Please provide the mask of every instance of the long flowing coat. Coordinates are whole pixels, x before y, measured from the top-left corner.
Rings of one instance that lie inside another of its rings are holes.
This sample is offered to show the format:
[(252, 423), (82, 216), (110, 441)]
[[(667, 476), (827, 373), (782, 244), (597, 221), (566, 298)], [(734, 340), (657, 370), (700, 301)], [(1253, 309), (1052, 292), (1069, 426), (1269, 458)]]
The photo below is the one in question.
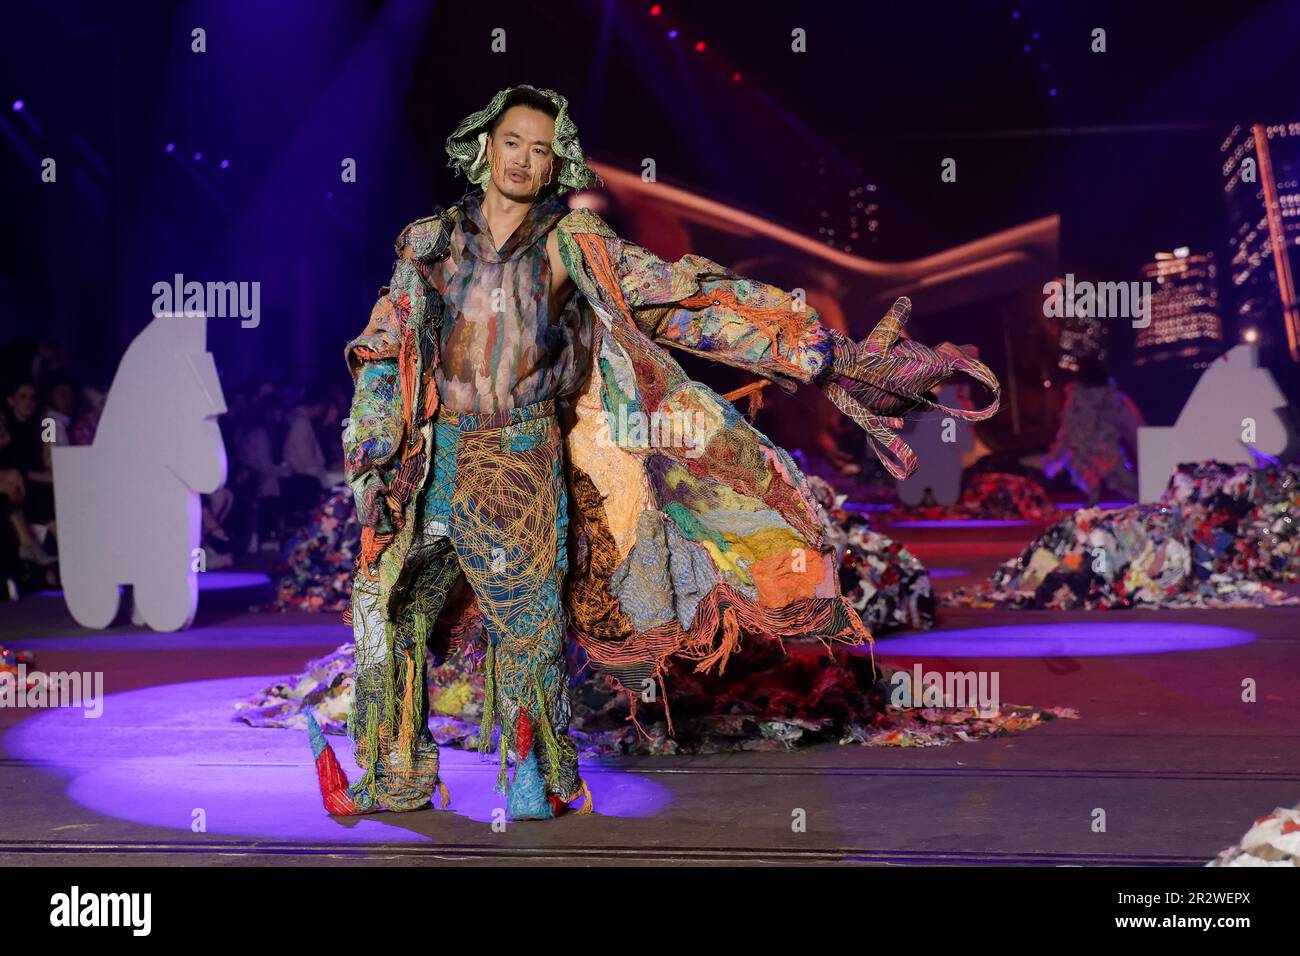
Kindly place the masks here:
[[(834, 360), (835, 340), (801, 298), (691, 254), (669, 263), (616, 235), (598, 215), (578, 208), (557, 223), (560, 252), (592, 331), (591, 374), (562, 417), (571, 507), (570, 568), (564, 599), (570, 630), (587, 655), (631, 691), (639, 691), (674, 656), (721, 669), (744, 634), (817, 637), (826, 642), (861, 643), (871, 636), (840, 594), (837, 557), (826, 537), (823, 513), (791, 456), (751, 425), (728, 400), (686, 375), (664, 344), (749, 370), (788, 391), (821, 377)], [(345, 347), (357, 391), (344, 437), (346, 468), (363, 529), (350, 618), (354, 628), (390, 627), (402, 595), (421, 488), (428, 475), (438, 397), (433, 377), (442, 302), (426, 277), (443, 253), (458, 209), (411, 223), (398, 237), (396, 266), (364, 332)], [(459, 634), (475, 618), (472, 601), (447, 621)]]

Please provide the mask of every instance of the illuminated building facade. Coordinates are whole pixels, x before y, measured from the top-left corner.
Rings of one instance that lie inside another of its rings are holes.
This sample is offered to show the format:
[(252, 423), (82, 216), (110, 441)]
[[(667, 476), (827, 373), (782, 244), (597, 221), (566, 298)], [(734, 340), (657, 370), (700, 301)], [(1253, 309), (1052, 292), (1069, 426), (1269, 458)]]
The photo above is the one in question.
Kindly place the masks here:
[(1174, 251), (1157, 253), (1153, 261), (1144, 265), (1141, 270), (1143, 280), (1151, 283), (1149, 324), (1135, 330), (1135, 365), (1174, 361), (1201, 368), (1223, 351), (1223, 331), (1219, 303), (1216, 265), (1212, 254), (1193, 254), (1185, 247)]
[(1258, 339), (1266, 351), (1280, 353), (1284, 346), (1292, 361), (1300, 362), (1300, 309), (1297, 305), (1295, 275), (1300, 266), (1300, 121), (1286, 124), (1236, 126), (1221, 144), (1224, 189), (1231, 231), (1229, 238), (1232, 307), (1240, 337)]
[[(1057, 339), (1060, 352), (1058, 368), (1077, 373), (1081, 359), (1093, 357), (1103, 360), (1107, 359), (1110, 328), (1107, 320), (1092, 314), (1092, 310), (1083, 310), (1086, 314), (1081, 315), (1075, 310), (1070, 310), (1068, 315), (1062, 316), (1059, 321)], [(1055, 281), (1063, 284), (1065, 280), (1060, 276)]]

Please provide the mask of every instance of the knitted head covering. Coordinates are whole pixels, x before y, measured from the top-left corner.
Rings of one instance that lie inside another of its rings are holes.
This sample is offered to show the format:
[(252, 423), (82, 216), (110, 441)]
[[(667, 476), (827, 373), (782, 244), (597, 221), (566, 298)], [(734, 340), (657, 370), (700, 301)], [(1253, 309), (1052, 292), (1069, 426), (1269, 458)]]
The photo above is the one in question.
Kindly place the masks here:
[(471, 183), (485, 187), (491, 175), (486, 145), (489, 128), (503, 109), (508, 96), (516, 90), (527, 90), (545, 97), (556, 107), (552, 151), (564, 160), (554, 189), (560, 195), (571, 189), (584, 189), (600, 181), (596, 173), (587, 166), (579, 143), (575, 125), (569, 113), (567, 98), (553, 91), (520, 84), (499, 91), (484, 109), (466, 117), (446, 142), (449, 165), (463, 173)]

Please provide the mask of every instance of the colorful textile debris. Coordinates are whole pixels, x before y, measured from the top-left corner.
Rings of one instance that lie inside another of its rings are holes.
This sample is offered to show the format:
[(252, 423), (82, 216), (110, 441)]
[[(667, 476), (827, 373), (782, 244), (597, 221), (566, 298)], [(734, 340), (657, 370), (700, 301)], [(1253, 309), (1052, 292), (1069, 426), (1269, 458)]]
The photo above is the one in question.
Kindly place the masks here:
[(827, 516), (827, 538), (840, 556), (840, 588), (845, 599), (875, 635), (902, 628), (929, 629), (935, 625), (935, 600), (929, 577), (923, 564), (897, 541), (871, 529), (866, 515), (843, 508), (845, 496), (837, 494), (832, 486), (821, 478), (809, 476), (808, 480), (814, 497)]
[(1220, 852), (1207, 867), (1300, 867), (1300, 803), (1290, 809), (1276, 808), (1270, 813), (1256, 820), (1253, 825), (1239, 843)]
[(34, 656), (30, 651), (16, 650), (0, 644), (0, 674), (13, 674), (15, 682), (20, 678), (25, 679), (27, 689), (33, 689), (44, 684), (46, 680), (46, 674), (34, 669)]
[(1300, 549), (1295, 528), (1300, 520), (1300, 466), (1262, 468), (1206, 462), (1178, 467), (1159, 503), (1112, 510), (1084, 509), (1048, 528), (1017, 557), (994, 572), (986, 589), (969, 594), (961, 588), (940, 600), (944, 605), (1039, 609), (1079, 609), (1274, 606), (1300, 603), (1268, 583), (1300, 580)]
[(1040, 484), (1024, 476), (997, 472), (967, 473), (963, 477), (963, 488), (959, 500), (950, 506), (934, 505), (921, 505), (913, 507), (896, 507), (890, 516), (896, 520), (1018, 520), (1041, 521), (1053, 520), (1057, 514), (1056, 506)]
[(353, 493), (347, 485), (334, 487), (309, 518), (307, 525), (291, 537), (271, 573), (277, 583), (273, 603), (253, 610), (298, 611), (341, 613), (350, 607), (353, 574), (360, 541), (360, 525), (357, 520)]
[[(892, 673), (872, 666), (870, 658), (859, 654), (830, 654), (819, 644), (752, 640), (728, 665), (725, 675), (705, 675), (679, 665), (670, 672), (671, 706), (667, 717), (660, 717), (656, 704), (641, 703), (634, 722), (627, 700), (609, 681), (578, 660), (570, 661), (572, 714), (568, 734), (583, 756), (706, 754), (745, 751), (782, 751), (821, 742), (875, 746), (930, 747), (1013, 733), (1056, 719), (1076, 719), (1078, 714), (1069, 708), (1037, 708), (1004, 703), (996, 713), (982, 715), (972, 708), (900, 708), (892, 705)], [(236, 705), (234, 719), (258, 727), (309, 728), (307, 710), (313, 711), (325, 734), (344, 734), (353, 692), (354, 647), (347, 643), (330, 655), (313, 661), (302, 675), (289, 678)], [(427, 662), (431, 733), (440, 746), (478, 750), (485, 692), (478, 646), (469, 644), (442, 663)]]

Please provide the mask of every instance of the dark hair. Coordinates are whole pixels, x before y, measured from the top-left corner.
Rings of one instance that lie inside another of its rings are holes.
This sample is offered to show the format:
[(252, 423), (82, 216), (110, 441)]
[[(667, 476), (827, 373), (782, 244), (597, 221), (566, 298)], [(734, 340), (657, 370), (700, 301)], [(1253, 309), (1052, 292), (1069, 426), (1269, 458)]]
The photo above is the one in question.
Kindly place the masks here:
[(550, 116), (553, 120), (558, 118), (558, 109), (552, 101), (542, 94), (528, 89), (515, 89), (507, 95), (500, 110), (493, 119), (489, 127), (489, 133), (494, 135), (506, 113), (511, 107), (520, 105), (538, 110)]
[(1108, 384), (1110, 380), (1110, 376), (1105, 364), (1101, 359), (1095, 356), (1089, 356), (1079, 360), (1078, 379), (1083, 386), (1102, 386)]

